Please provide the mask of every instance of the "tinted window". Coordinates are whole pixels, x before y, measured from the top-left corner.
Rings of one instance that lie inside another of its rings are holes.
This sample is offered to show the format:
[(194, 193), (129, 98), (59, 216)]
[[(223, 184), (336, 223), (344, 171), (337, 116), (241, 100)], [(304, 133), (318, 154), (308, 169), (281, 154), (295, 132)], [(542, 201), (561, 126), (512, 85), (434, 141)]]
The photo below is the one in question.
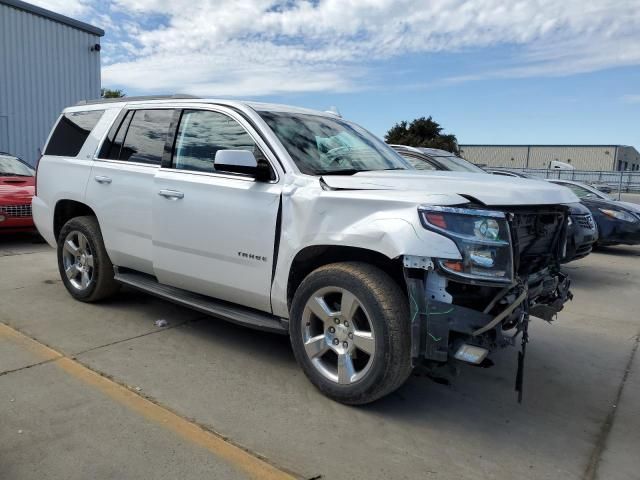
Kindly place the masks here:
[(99, 158), (111, 159), (118, 160), (123, 141), (134, 111), (128, 111), (124, 116), (120, 115), (110, 130), (102, 146), (99, 156)]
[(427, 161), (421, 158), (417, 158), (412, 156), (403, 154), (403, 157), (410, 162), (413, 167), (418, 170), (426, 170), (431, 171), (436, 170), (436, 167)]
[(486, 174), (487, 172), (473, 164), (457, 156), (452, 155), (450, 156), (434, 156), (434, 159), (442, 165), (444, 170), (455, 171), (470, 172), (477, 173), (481, 173)]
[(261, 159), (261, 153), (251, 137), (240, 124), (226, 115), (217, 112), (192, 110), (185, 110), (182, 115), (179, 128), (176, 136), (173, 163), (174, 168), (188, 170), (211, 172), (215, 170), (214, 165), (215, 153), (220, 150), (247, 150), (253, 152), (257, 159)]
[[(173, 114), (173, 110), (168, 110), (137, 110), (133, 111), (133, 116), (126, 132), (124, 143), (119, 153), (118, 159), (121, 160), (139, 163), (155, 164), (160, 165), (169, 128)], [(118, 139), (119, 133), (115, 138), (114, 147)]]
[(65, 113), (61, 118), (56, 127), (46, 148), (45, 155), (65, 156), (72, 157), (77, 156), (90, 133), (101, 117), (104, 111), (88, 111), (82, 112)]
[(572, 190), (574, 194), (580, 198), (597, 198), (599, 197), (603, 199), (610, 200), (610, 198), (606, 194), (599, 192), (595, 192), (590, 190), (586, 188), (575, 184), (571, 184), (562, 182), (553, 182), (568, 188)]

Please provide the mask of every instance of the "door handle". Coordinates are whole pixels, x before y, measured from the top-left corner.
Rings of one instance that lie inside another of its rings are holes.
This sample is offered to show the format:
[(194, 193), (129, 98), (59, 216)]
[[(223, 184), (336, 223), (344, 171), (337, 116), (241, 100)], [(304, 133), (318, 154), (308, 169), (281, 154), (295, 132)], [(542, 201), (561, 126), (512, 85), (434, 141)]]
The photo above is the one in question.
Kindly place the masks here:
[(177, 191), (173, 190), (169, 190), (163, 189), (158, 192), (159, 195), (164, 197), (168, 199), (181, 199), (184, 197), (184, 193)]
[(110, 177), (104, 176), (95, 176), (95, 181), (101, 184), (109, 184), (113, 181), (112, 180)]

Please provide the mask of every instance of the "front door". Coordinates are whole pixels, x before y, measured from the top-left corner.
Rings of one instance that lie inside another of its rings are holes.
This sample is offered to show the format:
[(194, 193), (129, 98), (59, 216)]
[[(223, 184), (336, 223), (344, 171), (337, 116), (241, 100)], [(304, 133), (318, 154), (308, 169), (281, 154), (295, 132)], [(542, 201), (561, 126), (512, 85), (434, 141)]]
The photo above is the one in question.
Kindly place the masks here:
[(266, 160), (262, 152), (266, 148), (248, 126), (244, 127), (232, 113), (221, 107), (215, 110), (183, 110), (179, 120), (170, 162), (156, 172), (152, 223), (153, 263), (155, 274), (161, 283), (174, 286), (265, 311), (270, 311), (270, 293), (276, 225), (281, 189), (275, 175), (272, 182), (259, 182), (248, 176), (217, 171), (213, 168), (216, 151), (227, 149), (248, 149), (258, 157)]

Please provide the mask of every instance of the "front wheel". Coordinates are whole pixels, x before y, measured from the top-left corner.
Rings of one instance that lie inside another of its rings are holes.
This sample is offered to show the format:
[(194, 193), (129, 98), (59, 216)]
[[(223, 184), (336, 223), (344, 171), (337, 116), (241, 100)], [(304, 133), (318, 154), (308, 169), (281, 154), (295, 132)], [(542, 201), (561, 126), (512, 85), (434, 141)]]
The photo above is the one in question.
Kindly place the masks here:
[(323, 393), (334, 400), (348, 404), (363, 404), (371, 402), (393, 391), (403, 384), (411, 372), (409, 314), (406, 297), (396, 283), (383, 271), (371, 265), (358, 262), (347, 262), (327, 265), (319, 268), (306, 277), (296, 292), (292, 303), (290, 337), (295, 356), (310, 381)]

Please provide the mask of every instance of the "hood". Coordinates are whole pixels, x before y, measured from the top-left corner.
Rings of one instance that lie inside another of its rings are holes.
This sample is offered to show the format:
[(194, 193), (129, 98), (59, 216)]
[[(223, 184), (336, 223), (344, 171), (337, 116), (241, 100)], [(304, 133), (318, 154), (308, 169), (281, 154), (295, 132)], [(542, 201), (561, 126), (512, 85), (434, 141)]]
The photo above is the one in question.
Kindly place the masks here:
[(412, 170), (402, 171), (382, 171), (362, 172), (349, 176), (325, 176), (321, 178), (329, 188), (343, 190), (384, 190), (420, 192), (431, 194), (457, 194), (471, 200), (476, 200), (487, 206), (508, 206), (576, 203), (580, 200), (567, 188), (552, 184), (552, 183), (520, 178), (504, 177), (474, 173), (443, 171), (431, 172)]
[(640, 213), (640, 204), (622, 201), (616, 201), (615, 204), (619, 206), (621, 206), (627, 209), (636, 213)]
[(25, 203), (29, 203), (34, 194), (35, 186), (35, 177), (0, 176), (0, 204), (16, 203), (20, 204)]

